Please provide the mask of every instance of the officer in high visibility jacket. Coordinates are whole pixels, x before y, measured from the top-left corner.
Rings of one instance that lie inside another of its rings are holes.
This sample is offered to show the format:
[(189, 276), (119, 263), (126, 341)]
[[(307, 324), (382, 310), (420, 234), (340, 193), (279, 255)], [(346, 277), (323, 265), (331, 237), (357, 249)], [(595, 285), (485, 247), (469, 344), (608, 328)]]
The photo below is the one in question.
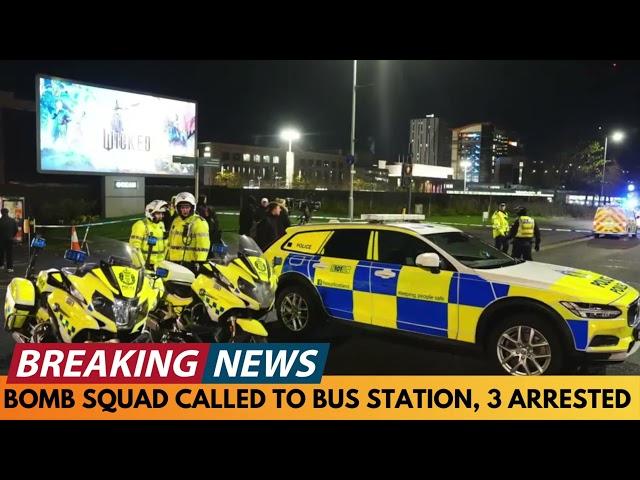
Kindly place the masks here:
[(207, 222), (195, 212), (196, 202), (195, 198), (190, 192), (182, 192), (177, 195), (175, 200), (177, 215), (172, 224), (169, 236), (169, 248), (167, 256), (167, 260), (174, 262), (180, 263), (193, 270), (197, 270), (197, 265), (206, 261), (210, 250), (209, 228)]
[(539, 251), (540, 245), (540, 231), (533, 218), (527, 216), (527, 212), (526, 208), (522, 207), (517, 209), (517, 213), (518, 217), (510, 229), (509, 237), (513, 239), (512, 257), (517, 259), (532, 260), (531, 250), (532, 248), (532, 242), (535, 238), (535, 252)]
[[(139, 220), (133, 224), (129, 241), (130, 245), (141, 252), (144, 258), (145, 264), (148, 268), (153, 268), (159, 264), (164, 259), (166, 252), (165, 229), (164, 224), (162, 220), (168, 209), (168, 203), (162, 200), (154, 200), (145, 207), (145, 219)], [(154, 237), (157, 240), (149, 242), (149, 237)]]
[(495, 248), (507, 253), (508, 251), (509, 240), (508, 242), (509, 228), (508, 214), (506, 211), (506, 203), (501, 203), (498, 210), (492, 215), (493, 232), (493, 236), (495, 243)]

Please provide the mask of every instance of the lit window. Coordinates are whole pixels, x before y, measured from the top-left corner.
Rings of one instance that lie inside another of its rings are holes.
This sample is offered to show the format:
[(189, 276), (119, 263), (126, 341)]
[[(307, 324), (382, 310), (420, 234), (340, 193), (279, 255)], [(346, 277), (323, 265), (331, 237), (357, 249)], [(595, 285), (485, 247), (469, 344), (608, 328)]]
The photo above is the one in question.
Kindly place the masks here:
[(266, 163), (270, 163), (270, 156), (268, 155), (264, 155), (263, 158), (263, 162)]
[(274, 156), (273, 159), (273, 164), (279, 164), (279, 156)]
[(256, 163), (260, 163), (261, 156), (257, 154), (255, 154), (254, 157), (254, 162)]
[[(250, 154), (245, 153), (244, 155), (243, 153), (243, 161), (248, 162), (250, 161)], [(244, 173), (244, 168), (243, 171)]]

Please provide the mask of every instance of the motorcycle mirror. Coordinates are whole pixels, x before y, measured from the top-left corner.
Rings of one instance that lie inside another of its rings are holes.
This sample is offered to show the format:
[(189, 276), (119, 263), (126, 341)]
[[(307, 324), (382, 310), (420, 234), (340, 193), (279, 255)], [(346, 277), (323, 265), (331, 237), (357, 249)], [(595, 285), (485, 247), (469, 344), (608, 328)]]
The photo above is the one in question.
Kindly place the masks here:
[(31, 247), (34, 248), (39, 248), (41, 249), (46, 247), (46, 242), (45, 238), (41, 237), (34, 237), (31, 243)]
[(167, 269), (159, 267), (159, 268), (156, 269), (155, 273), (157, 277), (161, 278), (165, 278), (168, 276), (169, 272)]
[(157, 238), (153, 236), (149, 236), (147, 240), (147, 244), (150, 246), (155, 246), (157, 243)]
[(75, 263), (84, 263), (88, 255), (85, 251), (66, 249), (68, 250), (65, 250), (64, 258)]

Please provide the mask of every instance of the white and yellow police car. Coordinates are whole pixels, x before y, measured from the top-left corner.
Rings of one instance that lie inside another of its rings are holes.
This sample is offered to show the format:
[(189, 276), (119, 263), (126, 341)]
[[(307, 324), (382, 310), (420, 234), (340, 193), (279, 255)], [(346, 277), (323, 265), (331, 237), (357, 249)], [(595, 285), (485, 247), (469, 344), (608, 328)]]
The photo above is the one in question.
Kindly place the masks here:
[(278, 321), (292, 333), (302, 335), (328, 317), (381, 327), (476, 344), (485, 351), (496, 370), (516, 375), (560, 374), (570, 365), (590, 360), (616, 362), (623, 361), (638, 349), (639, 301), (639, 292), (630, 286), (605, 276), (584, 270), (530, 261), (519, 261), (453, 227), (426, 223), (384, 223), (390, 216), (369, 215), (369, 223), (320, 224), (292, 227), (264, 253), (279, 276), (276, 304)]

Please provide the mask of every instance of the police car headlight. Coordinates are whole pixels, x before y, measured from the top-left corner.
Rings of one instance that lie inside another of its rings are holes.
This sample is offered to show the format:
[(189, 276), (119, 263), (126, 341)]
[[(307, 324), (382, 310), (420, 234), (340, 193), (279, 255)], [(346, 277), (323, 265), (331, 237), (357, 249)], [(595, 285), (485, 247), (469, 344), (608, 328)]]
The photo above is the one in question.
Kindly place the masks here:
[(617, 308), (612, 306), (577, 302), (572, 302), (562, 301), (561, 304), (575, 315), (581, 318), (602, 319), (611, 319), (619, 317), (622, 312)]

